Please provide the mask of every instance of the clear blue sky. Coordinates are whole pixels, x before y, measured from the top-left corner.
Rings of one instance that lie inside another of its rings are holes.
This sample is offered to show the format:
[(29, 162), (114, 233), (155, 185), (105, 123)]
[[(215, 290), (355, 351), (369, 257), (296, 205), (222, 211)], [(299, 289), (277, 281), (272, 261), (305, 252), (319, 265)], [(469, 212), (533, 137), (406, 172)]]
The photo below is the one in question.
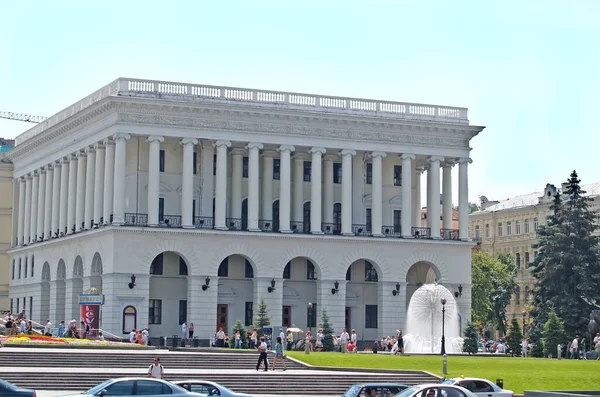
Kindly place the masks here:
[[(498, 199), (541, 189), (546, 183), (564, 182), (571, 170), (577, 168), (584, 183), (600, 181), (596, 157), (600, 139), (600, 0), (551, 1), (547, 0), (482, 1), (438, 0), (309, 1), (95, 1), (4, 1), (0, 13), (0, 110), (49, 116), (120, 76), (295, 91), (469, 107), (470, 123), (488, 127), (472, 141), (474, 163), (470, 169), (470, 199), (475, 202), (479, 194)], [(0, 120), (0, 137), (11, 138), (29, 128), (30, 124)]]

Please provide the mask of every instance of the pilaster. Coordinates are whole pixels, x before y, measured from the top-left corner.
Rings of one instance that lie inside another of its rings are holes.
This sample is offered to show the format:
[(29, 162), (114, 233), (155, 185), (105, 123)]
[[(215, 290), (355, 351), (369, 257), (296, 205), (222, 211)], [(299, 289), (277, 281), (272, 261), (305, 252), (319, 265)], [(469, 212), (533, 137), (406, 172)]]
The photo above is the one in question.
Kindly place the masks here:
[(54, 166), (52, 194), (52, 217), (51, 226), (52, 224), (51, 234), (50, 238), (58, 237), (60, 232), (59, 228), (60, 208), (60, 196), (62, 173), (62, 165), (60, 162), (56, 162)]
[(113, 224), (120, 225), (125, 222), (125, 184), (126, 162), (126, 142), (131, 138), (129, 134), (118, 133), (114, 135), (115, 145), (115, 158), (114, 181), (113, 210)]
[(80, 290), (77, 284), (81, 283), (81, 279), (71, 279), (65, 279), (65, 303), (64, 307), (66, 322), (68, 322), (72, 320), (76, 320), (79, 326), (80, 316), (79, 296)]
[(159, 206), (160, 184), (160, 144), (164, 141), (164, 137), (160, 136), (149, 136), (147, 140), (149, 143), (149, 160), (148, 183), (148, 226), (157, 226), (159, 223)]
[(32, 173), (32, 181), (31, 204), (31, 208), (30, 231), (30, 239), (31, 243), (35, 243), (37, 240), (38, 206), (38, 201), (39, 179), (39, 175), (37, 171)]
[(340, 153), (342, 157), (342, 232), (343, 235), (353, 235), (352, 230), (353, 216), (353, 199), (352, 195), (353, 181), (353, 156), (357, 153), (353, 150), (342, 150)]
[(469, 214), (468, 193), (468, 165), (473, 161), (469, 158), (461, 158), (459, 161), (459, 238), (462, 240), (469, 241), (468, 230), (468, 218)]
[[(26, 300), (26, 306), (22, 308), (25, 309), (27, 314), (29, 315), (31, 319), (40, 323), (44, 324), (47, 318), (48, 314), (47, 310), (45, 310), (48, 306), (48, 302), (42, 301), (42, 290), (43, 286), (41, 282), (28, 286)], [(29, 312), (29, 298), (33, 296), (33, 306), (30, 314)], [(44, 288), (50, 288), (47, 284)]]
[(50, 283), (50, 302), (49, 309), (50, 315), (49, 317), (52, 323), (56, 326), (64, 319), (67, 324), (71, 319), (65, 318), (65, 281), (61, 279), (62, 280), (52, 280)]
[(271, 320), (271, 325), (276, 332), (282, 325), (283, 288), (283, 279), (275, 279), (275, 288), (270, 294), (268, 290), (271, 285), (271, 278), (254, 278), (254, 314), (255, 318), (260, 303), (262, 298), (267, 307), (268, 315)]
[(54, 169), (52, 165), (49, 165), (45, 167), (46, 169), (45, 199), (44, 221), (43, 230), (44, 240), (48, 240), (52, 238), (52, 227), (53, 197), (54, 173)]
[(378, 339), (385, 335), (395, 335), (398, 329), (402, 329), (405, 325), (406, 301), (406, 282), (400, 283), (400, 291), (395, 296), (393, 291), (396, 291), (396, 286), (397, 282), (393, 281), (379, 281), (378, 286)]
[(46, 183), (46, 177), (47, 177), (45, 169), (41, 169), (39, 173), (38, 199), (37, 202), (37, 230), (36, 228), (37, 241), (42, 241), (43, 239), (45, 228), (44, 230), (45, 213)]
[[(317, 328), (322, 325), (322, 316), (323, 310), (326, 310), (330, 323), (336, 334), (340, 334), (345, 325), (346, 290), (347, 280), (319, 280), (318, 279), (316, 292), (317, 296)], [(339, 283), (338, 291), (334, 294), (331, 293), (336, 281)]]
[(217, 317), (218, 277), (212, 277), (207, 288), (203, 291), (202, 286), (205, 285), (206, 276), (188, 276), (188, 323), (193, 322), (195, 326), (195, 330), (194, 335), (203, 340), (209, 340), (216, 332)]
[(103, 214), (104, 183), (105, 159), (105, 151), (104, 147), (100, 142), (94, 145), (96, 156), (94, 187), (93, 227), (96, 227), (102, 223), (101, 219)]

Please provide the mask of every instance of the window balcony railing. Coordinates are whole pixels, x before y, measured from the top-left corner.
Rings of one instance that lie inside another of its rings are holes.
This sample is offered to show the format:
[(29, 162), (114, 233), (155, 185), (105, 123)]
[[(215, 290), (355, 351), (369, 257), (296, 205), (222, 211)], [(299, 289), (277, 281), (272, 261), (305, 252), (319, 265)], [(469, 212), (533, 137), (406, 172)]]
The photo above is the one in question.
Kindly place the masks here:
[(258, 226), (261, 231), (266, 232), (272, 232), (273, 230), (273, 224), (272, 220), (260, 220), (259, 218), (258, 222)]
[(181, 216), (171, 215), (165, 215), (160, 218), (159, 216), (159, 227), (165, 227), (172, 228), (170, 227), (176, 228), (180, 228), (182, 224), (181, 220), (182, 222)]
[(411, 233), (414, 238), (423, 239), (427, 239), (431, 237), (430, 228), (418, 227), (412, 227), (411, 229)]
[(322, 223), (322, 229), (321, 229), (325, 234), (340, 235), (341, 233), (341, 224), (331, 223)]
[(209, 217), (204, 217), (196, 216), (194, 220), (194, 224), (195, 228), (200, 229), (213, 229), (214, 225), (213, 218)]
[(457, 229), (442, 229), (444, 228), (440, 229), (441, 235), (441, 237), (445, 240), (459, 240), (459, 230)]
[(127, 226), (146, 226), (148, 223), (148, 216), (147, 214), (135, 213), (126, 213), (125, 216), (125, 220), (124, 225)]
[(370, 227), (366, 227), (369, 225), (363, 224), (353, 224), (352, 227), (352, 233), (357, 236), (370, 236), (372, 233), (370, 229)]
[(401, 237), (401, 229), (400, 225), (395, 225), (397, 226), (382, 226), (382, 234), (386, 237)]
[(229, 230), (232, 230), (239, 231), (243, 230), (243, 222), (242, 218), (226, 218), (226, 224)]

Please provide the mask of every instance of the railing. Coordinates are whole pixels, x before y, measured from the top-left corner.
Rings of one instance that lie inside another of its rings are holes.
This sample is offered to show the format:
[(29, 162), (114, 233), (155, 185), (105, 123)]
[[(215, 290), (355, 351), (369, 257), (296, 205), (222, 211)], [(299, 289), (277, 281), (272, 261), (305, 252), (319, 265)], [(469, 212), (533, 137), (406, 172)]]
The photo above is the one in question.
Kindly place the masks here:
[(386, 237), (401, 237), (401, 229), (400, 225), (395, 225), (397, 226), (382, 226), (382, 234)]
[(341, 226), (340, 224), (332, 223), (322, 223), (322, 229), (321, 229), (325, 234), (340, 235), (341, 233)]
[(182, 224), (182, 218), (181, 216), (173, 215), (163, 215), (159, 220), (159, 227), (180, 228)]
[(239, 231), (243, 230), (243, 220), (240, 218), (226, 218), (226, 225), (229, 229), (230, 230), (235, 230)]
[(42, 122), (20, 135), (14, 140), (17, 146), (107, 97), (114, 96), (163, 99), (190, 102), (224, 103), (231, 102), (242, 105), (314, 111), (328, 113), (359, 115), (460, 124), (468, 125), (468, 108), (412, 103), (384, 101), (368, 99), (261, 90), (220, 86), (201, 85), (125, 78), (120, 78), (103, 87), (95, 92)]
[(441, 237), (445, 240), (459, 240), (459, 230), (457, 229), (443, 229), (443, 227), (440, 231), (441, 233)]
[(352, 227), (352, 233), (356, 235), (357, 236), (370, 236), (372, 233), (370, 229), (371, 228), (368, 228), (366, 224), (353, 224)]
[(194, 220), (194, 224), (195, 228), (200, 229), (213, 229), (214, 227), (214, 223), (213, 218), (209, 217), (201, 217), (197, 216)]
[(294, 233), (304, 233), (304, 226), (303, 222), (295, 221), (291, 221), (290, 224), (290, 230)]
[(411, 233), (414, 238), (428, 239), (431, 235), (430, 230), (430, 228), (418, 227), (412, 227), (411, 229)]
[(124, 338), (111, 333), (102, 329), (90, 329), (90, 333), (97, 336), (99, 332), (103, 332), (102, 333), (105, 339), (113, 340), (118, 341), (122, 341), (125, 339)]
[(124, 225), (127, 226), (146, 226), (148, 223), (148, 216), (147, 214), (135, 213), (127, 213), (125, 214)]
[(272, 232), (273, 230), (273, 224), (272, 220), (258, 220), (258, 226), (261, 231), (266, 232)]

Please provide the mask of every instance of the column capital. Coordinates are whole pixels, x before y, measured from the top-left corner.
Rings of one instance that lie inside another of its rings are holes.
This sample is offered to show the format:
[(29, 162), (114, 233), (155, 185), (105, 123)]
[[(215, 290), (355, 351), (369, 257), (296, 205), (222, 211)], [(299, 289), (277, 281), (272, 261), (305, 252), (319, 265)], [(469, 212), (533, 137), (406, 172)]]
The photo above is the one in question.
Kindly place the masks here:
[(342, 156), (355, 156), (357, 151), (349, 149), (344, 149), (339, 152), (339, 154)]
[(146, 141), (150, 143), (156, 142), (160, 143), (164, 142), (164, 137), (162, 136), (152, 135), (147, 137)]
[(126, 133), (117, 133), (113, 135), (113, 139), (114, 141), (123, 140), (129, 140), (131, 137), (131, 135)]
[(38, 174), (45, 174), (46, 172), (46, 167), (41, 167), (38, 172), (40, 173)]
[(373, 152), (371, 154), (372, 159), (373, 158), (380, 158), (382, 159), (386, 157), (388, 155), (385, 152), (377, 151)]
[(68, 164), (70, 163), (70, 159), (71, 155), (69, 154), (68, 156), (64, 157), (60, 160), (61, 164)]
[(40, 176), (38, 174), (38, 170), (33, 170), (30, 174), (32, 179), (33, 178)]
[(32, 180), (33, 178), (32, 174), (30, 173), (28, 173), (28, 174), (24, 176), (25, 180)]
[(81, 150), (77, 152), (76, 155), (77, 158), (87, 157), (87, 153), (84, 151)]
[(400, 155), (400, 159), (403, 160), (411, 160), (411, 161), (416, 159), (416, 154), (404, 153)]
[(304, 161), (308, 160), (309, 156), (308, 158), (307, 154), (299, 152), (295, 152), (293, 156), (294, 161)]
[(246, 145), (246, 149), (250, 150), (253, 149), (257, 149), (262, 150), (264, 146), (263, 145), (262, 143), (254, 142), (250, 142)]
[(314, 147), (309, 150), (309, 153), (314, 154), (320, 154), (322, 155), (326, 153), (326, 148), (320, 147)]
[(273, 158), (277, 157), (277, 151), (273, 150), (266, 150), (262, 153), (262, 157), (265, 158)]
[(454, 160), (455, 159), (447, 159), (443, 162), (442, 163), (442, 167), (445, 168), (449, 168), (451, 169), (456, 164)]
[(196, 145), (198, 144), (198, 140), (194, 138), (185, 138), (181, 140), (180, 143), (182, 146), (191, 145)]
[(457, 163), (462, 164), (470, 164), (472, 163), (472, 159), (470, 158), (459, 158), (457, 161)]
[(327, 162), (333, 162), (337, 160), (338, 160), (338, 156), (334, 154), (326, 154), (324, 157), (324, 161)]
[(109, 137), (108, 137), (103, 140), (103, 144), (106, 146), (114, 145), (115, 144), (114, 140), (113, 140)]
[(92, 145), (93, 149), (97, 150), (102, 149), (104, 149), (104, 144), (101, 142), (96, 142), (96, 143)]
[(291, 145), (281, 145), (277, 150), (278, 152), (282, 152), (286, 151), (290, 152), (290, 153), (295, 151), (295, 147)]
[(218, 140), (212, 145), (215, 147), (223, 147), (227, 148), (231, 147), (231, 141), (223, 140)]
[(49, 164), (48, 164), (43, 167), (46, 171), (50, 171), (53, 170), (54, 166), (54, 165), (55, 164), (51, 163)]
[(56, 160), (53, 164), (53, 168), (60, 168), (62, 166), (62, 162), (59, 158), (59, 160)]
[(95, 151), (95, 148), (90, 146), (89, 146), (84, 149), (84, 150), (87, 154), (92, 153), (96, 152)]
[(67, 157), (67, 158), (69, 162), (73, 162), (78, 160), (77, 153), (78, 152), (74, 153), (73, 153), (68, 156)]
[(246, 153), (246, 149), (238, 147), (236, 147), (231, 149), (231, 154), (234, 156), (244, 156)]
[(444, 162), (445, 158), (441, 156), (430, 156), (428, 159), (429, 162), (431, 163), (436, 162), (436, 161), (441, 163)]

